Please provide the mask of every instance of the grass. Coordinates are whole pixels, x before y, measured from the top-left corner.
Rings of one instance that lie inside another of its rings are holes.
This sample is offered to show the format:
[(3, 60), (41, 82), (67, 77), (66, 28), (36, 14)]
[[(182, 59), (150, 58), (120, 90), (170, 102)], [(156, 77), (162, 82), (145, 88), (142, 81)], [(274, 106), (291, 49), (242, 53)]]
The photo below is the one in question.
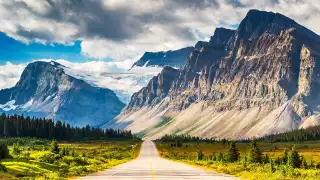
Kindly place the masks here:
[[(181, 147), (172, 146), (173, 142), (156, 142), (157, 149), (162, 157), (196, 166), (213, 171), (232, 175), (246, 179), (270, 179), (275, 180), (290, 179), (319, 179), (320, 175), (320, 169), (312, 168), (308, 169), (292, 168), (287, 167), (284, 165), (275, 165), (275, 172), (271, 171), (270, 163), (266, 164), (258, 164), (244, 163), (244, 156), (246, 156), (248, 152), (249, 143), (235, 143), (242, 157), (240, 161), (232, 163), (223, 162), (210, 160), (209, 156), (213, 153), (217, 154), (221, 153), (226, 154), (229, 148), (228, 144), (200, 142), (184, 142)], [(282, 156), (285, 149), (291, 149), (295, 143), (296, 148), (300, 155), (303, 155), (309, 164), (313, 161), (315, 164), (320, 163), (320, 141), (308, 141), (306, 142), (290, 142), (276, 143), (258, 142), (260, 149), (272, 159), (275, 159)], [(196, 160), (197, 154), (201, 150), (206, 158), (203, 160)]]
[(4, 159), (0, 163), (5, 166), (7, 170), (6, 172), (0, 172), (0, 179), (46, 179), (55, 180), (75, 178), (106, 169), (111, 168), (115, 166), (129, 161), (137, 157), (139, 153), (141, 144), (140, 140), (111, 140), (109, 141), (104, 140), (85, 142), (74, 142), (72, 143), (64, 142), (59, 143), (60, 154), (55, 154), (50, 151), (48, 141), (43, 141), (43, 144), (31, 145), (27, 142), (20, 146), (20, 153), (13, 153), (13, 146), (9, 146), (10, 153), (14, 158)]

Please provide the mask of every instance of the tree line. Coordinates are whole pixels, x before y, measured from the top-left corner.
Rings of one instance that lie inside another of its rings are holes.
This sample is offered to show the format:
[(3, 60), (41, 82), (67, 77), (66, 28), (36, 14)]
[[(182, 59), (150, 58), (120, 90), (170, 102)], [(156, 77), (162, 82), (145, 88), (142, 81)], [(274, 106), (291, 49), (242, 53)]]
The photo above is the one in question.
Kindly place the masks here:
[(46, 139), (67, 140), (92, 139), (117, 138), (127, 139), (136, 138), (130, 131), (125, 130), (123, 131), (119, 130), (109, 129), (104, 130), (100, 128), (95, 128), (88, 125), (84, 127), (75, 127), (68, 124), (64, 122), (58, 121), (54, 121), (51, 119), (32, 117), (20, 115), (7, 115), (3, 112), (0, 117), (0, 138), (21, 137), (33, 137)]
[(282, 133), (273, 134), (267, 135), (258, 139), (256, 139), (260, 141), (277, 142), (298, 141), (318, 140), (320, 140), (320, 127), (319, 125), (317, 126), (312, 126), (307, 128), (294, 130)]
[[(320, 125), (316, 126), (312, 126), (307, 128), (294, 130), (286, 132), (267, 135), (256, 139), (258, 140), (256, 141), (264, 141), (273, 143), (278, 142), (300, 141), (319, 140), (320, 140)], [(182, 142), (219, 142), (224, 144), (228, 142), (229, 140), (222, 138), (223, 139), (215, 138), (203, 138), (195, 137), (188, 135), (166, 135), (157, 140), (157, 141), (166, 142), (175, 142), (173, 141)], [(250, 139), (238, 139), (237, 142), (250, 142)]]

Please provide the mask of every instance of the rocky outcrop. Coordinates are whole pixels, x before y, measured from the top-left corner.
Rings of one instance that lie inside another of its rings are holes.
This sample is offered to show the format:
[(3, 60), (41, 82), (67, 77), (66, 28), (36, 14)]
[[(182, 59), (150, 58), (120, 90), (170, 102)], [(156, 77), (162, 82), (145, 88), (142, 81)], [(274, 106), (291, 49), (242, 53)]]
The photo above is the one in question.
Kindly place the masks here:
[(186, 47), (181, 49), (163, 52), (145, 52), (143, 56), (136, 62), (134, 63), (132, 67), (137, 66), (141, 67), (144, 66), (158, 66), (162, 67), (167, 66), (176, 67), (180, 67), (184, 66), (187, 62), (188, 57), (190, 53), (194, 50), (194, 47)]
[(155, 104), (159, 103), (162, 100), (167, 96), (171, 87), (173, 81), (176, 77), (178, 72), (179, 71), (169, 66), (165, 66), (159, 75), (156, 76), (151, 79), (147, 86), (141, 89), (140, 91), (133, 94), (131, 100), (127, 106), (126, 111), (129, 112), (143, 107), (144, 106)]
[[(287, 17), (277, 13), (250, 10), (236, 31), (218, 28), (215, 32), (209, 43), (199, 49), (195, 49), (190, 55), (187, 64), (177, 72), (176, 78), (172, 82), (169, 92), (165, 98), (161, 96), (162, 101), (139, 102), (144, 106), (137, 107), (130, 103), (117, 119), (120, 124), (129, 118), (133, 123), (129, 126), (124, 126), (134, 131), (141, 121), (149, 118), (156, 122), (162, 118), (155, 119), (155, 117), (171, 116), (175, 120), (160, 127), (151, 125), (143, 130), (147, 137), (156, 137), (168, 133), (178, 133), (195, 135), (205, 137), (247, 138), (253, 136), (260, 136), (271, 133), (281, 132), (307, 126), (312, 121), (310, 117), (318, 115), (320, 104), (319, 98), (320, 92), (320, 71), (319, 67), (320, 37), (316, 34)], [(153, 112), (144, 116), (136, 117), (139, 113), (147, 111)], [(131, 102), (136, 101), (136, 97), (132, 96)]]
[(55, 62), (35, 62), (28, 65), (23, 72), (19, 81), (14, 87), (0, 91), (0, 109), (3, 111), (7, 111), (10, 113), (18, 113), (26, 115), (35, 115), (65, 121), (74, 125), (85, 125), (89, 124), (93, 126), (102, 124), (119, 114), (124, 105), (118, 98), (112, 90), (94, 87), (83, 81), (68, 75), (64, 72), (63, 66)]

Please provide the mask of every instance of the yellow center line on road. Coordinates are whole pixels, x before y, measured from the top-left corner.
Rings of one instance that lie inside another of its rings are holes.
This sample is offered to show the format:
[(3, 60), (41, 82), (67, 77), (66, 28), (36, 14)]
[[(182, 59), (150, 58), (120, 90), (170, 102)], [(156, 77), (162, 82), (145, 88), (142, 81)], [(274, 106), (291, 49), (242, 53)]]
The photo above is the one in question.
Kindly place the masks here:
[(155, 178), (155, 175), (152, 169), (152, 165), (151, 162), (149, 162), (150, 166), (150, 174), (152, 178), (152, 180), (156, 179)]

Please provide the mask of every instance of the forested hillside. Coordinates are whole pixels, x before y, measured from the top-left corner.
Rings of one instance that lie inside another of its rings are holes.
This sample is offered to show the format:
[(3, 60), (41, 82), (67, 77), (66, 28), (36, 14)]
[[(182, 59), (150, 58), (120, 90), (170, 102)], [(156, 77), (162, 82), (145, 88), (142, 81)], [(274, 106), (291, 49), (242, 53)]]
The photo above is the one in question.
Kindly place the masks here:
[(0, 137), (6, 137), (4, 138), (13, 137), (32, 137), (48, 139), (67, 140), (75, 140), (88, 138), (93, 139), (113, 138), (117, 138), (130, 139), (134, 137), (130, 131), (124, 131), (109, 129), (103, 130), (99, 128), (95, 128), (88, 125), (85, 127), (74, 127), (69, 124), (59, 121), (54, 121), (51, 119), (31, 117), (25, 117), (22, 115), (6, 115), (4, 112), (0, 117)]

